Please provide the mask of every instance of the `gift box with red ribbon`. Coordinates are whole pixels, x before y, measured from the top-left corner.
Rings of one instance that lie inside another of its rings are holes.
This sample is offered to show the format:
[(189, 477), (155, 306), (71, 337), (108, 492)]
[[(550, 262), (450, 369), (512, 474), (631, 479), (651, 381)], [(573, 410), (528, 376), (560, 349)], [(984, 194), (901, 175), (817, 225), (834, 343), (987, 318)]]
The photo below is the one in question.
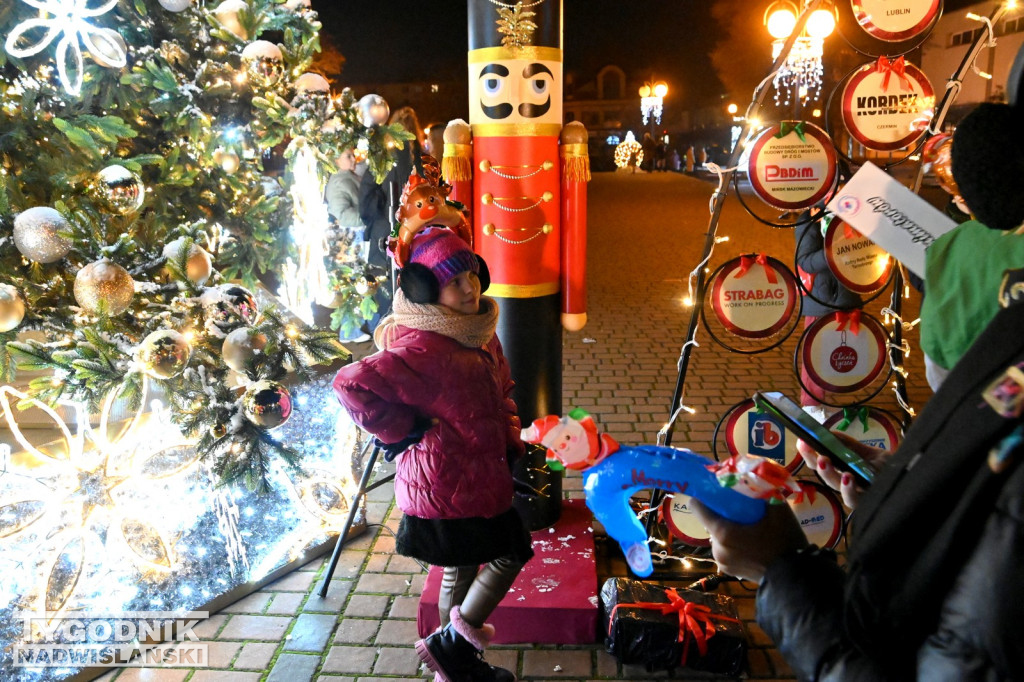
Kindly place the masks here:
[(624, 578), (610, 578), (603, 585), (600, 594), (603, 611), (606, 650), (623, 664), (643, 665), (650, 671), (681, 668), (739, 676), (745, 668), (747, 645), (744, 628), (732, 598), (722, 595), (667, 587)]

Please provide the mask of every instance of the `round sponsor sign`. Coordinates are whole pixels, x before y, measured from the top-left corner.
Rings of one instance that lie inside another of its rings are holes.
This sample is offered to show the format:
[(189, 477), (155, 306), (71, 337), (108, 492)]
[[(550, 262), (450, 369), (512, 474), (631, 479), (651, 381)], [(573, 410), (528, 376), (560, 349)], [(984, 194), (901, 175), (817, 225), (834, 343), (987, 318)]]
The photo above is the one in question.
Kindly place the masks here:
[(767, 413), (758, 411), (753, 400), (749, 398), (733, 407), (724, 419), (725, 441), (730, 457), (742, 453), (760, 456), (776, 461), (793, 474), (803, 466), (803, 461), (796, 449), (797, 437), (785, 429), (782, 423)]
[(796, 309), (800, 299), (797, 281), (791, 271), (779, 260), (760, 254), (739, 256), (720, 267), (713, 279), (710, 288), (711, 306), (717, 318), (728, 331), (740, 337), (758, 339), (767, 337), (785, 327)]
[(893, 268), (893, 261), (889, 253), (858, 232), (838, 217), (834, 217), (826, 228), (824, 236), (824, 250), (828, 266), (839, 282), (850, 290), (860, 294), (871, 294), (883, 288), (887, 283)]
[(902, 428), (898, 419), (887, 411), (864, 405), (846, 408), (830, 416), (824, 423), (828, 429), (842, 431), (864, 444), (892, 451), (896, 450), (902, 440)]
[(877, 61), (864, 65), (849, 78), (843, 90), (842, 113), (844, 123), (851, 136), (869, 149), (887, 151), (903, 148), (913, 143), (926, 131), (935, 102), (934, 92), (925, 74), (918, 68), (899, 57), (893, 61), (881, 56)]
[(666, 497), (662, 504), (662, 515), (669, 532), (675, 537), (686, 544), (697, 547), (710, 547), (709, 533), (693, 512), (690, 504), (691, 496), (676, 493)]
[(816, 481), (798, 480), (800, 491), (787, 497), (787, 502), (793, 511), (809, 542), (823, 548), (833, 548), (841, 537), (843, 525), (843, 510), (838, 497), (831, 489)]
[(880, 373), (885, 365), (888, 334), (881, 322), (874, 317), (857, 310), (848, 313), (840, 311), (820, 318), (807, 328), (802, 339), (802, 362), (809, 376), (815, 384), (835, 393), (850, 393), (869, 385)]
[(851, 0), (852, 11), (858, 25), (872, 37), (889, 42), (896, 42), (910, 40), (930, 30), (941, 12), (941, 0)]
[(778, 209), (798, 209), (810, 207), (827, 196), (834, 187), (837, 176), (837, 154), (827, 133), (813, 124), (801, 121), (784, 121), (760, 131), (751, 148), (748, 164), (748, 176), (753, 190), (762, 201)]

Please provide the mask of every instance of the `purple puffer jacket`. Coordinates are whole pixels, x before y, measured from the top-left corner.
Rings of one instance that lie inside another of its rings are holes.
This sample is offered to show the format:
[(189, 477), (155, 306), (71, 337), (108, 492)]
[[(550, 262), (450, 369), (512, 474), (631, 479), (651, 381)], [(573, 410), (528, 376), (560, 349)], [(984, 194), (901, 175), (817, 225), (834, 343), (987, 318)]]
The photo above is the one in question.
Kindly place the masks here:
[(497, 516), (512, 507), (513, 485), (508, 456), (518, 457), (525, 451), (520, 436), (520, 422), (511, 394), (513, 384), (507, 363), (496, 335), (485, 347), (469, 348), (443, 334), (399, 326), (397, 339), (386, 349), (340, 369), (333, 383), (337, 396), (357, 424), (387, 444), (406, 438), (417, 416), (438, 419), (421, 440), (398, 457), (395, 482), (396, 501), (401, 511), (421, 518), (442, 519)]

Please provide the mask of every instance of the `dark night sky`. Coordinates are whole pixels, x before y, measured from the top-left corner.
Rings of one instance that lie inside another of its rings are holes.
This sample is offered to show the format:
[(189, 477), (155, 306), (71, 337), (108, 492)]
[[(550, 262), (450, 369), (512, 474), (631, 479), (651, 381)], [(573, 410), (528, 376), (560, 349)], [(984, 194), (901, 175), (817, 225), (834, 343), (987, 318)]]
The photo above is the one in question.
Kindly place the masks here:
[[(763, 13), (770, 0), (563, 0), (564, 65), (566, 73), (578, 72), (590, 78), (604, 65), (615, 64), (625, 69), (627, 77), (646, 80), (652, 77), (668, 81), (674, 92), (693, 102), (713, 100), (724, 91), (711, 60), (711, 51), (732, 32), (734, 42), (722, 44), (727, 56), (737, 40), (736, 57), (748, 64), (759, 75), (770, 66), (767, 38), (761, 51), (753, 53), (742, 42), (763, 34)], [(456, 80), (466, 79), (467, 23), (467, 0), (365, 0), (355, 3), (338, 0), (311, 0), (324, 25), (323, 31), (347, 58), (341, 80), (347, 84), (402, 82), (431, 79)], [(945, 12), (959, 10), (976, 0), (945, 0)], [(732, 27), (731, 31), (716, 21), (715, 14)]]
[[(711, 69), (709, 54), (716, 34), (708, 0), (563, 0), (563, 42), (566, 72), (581, 70), (591, 75), (603, 66), (614, 63), (622, 67), (629, 76), (681, 81), (682, 87), (694, 87), (706, 83)], [(331, 36), (347, 59), (342, 78), (350, 83), (409, 81), (434, 77), (439, 80), (466, 78), (466, 56), (468, 41), (466, 0), (364, 0), (354, 9), (351, 3), (334, 0), (312, 0), (324, 24), (323, 32)]]

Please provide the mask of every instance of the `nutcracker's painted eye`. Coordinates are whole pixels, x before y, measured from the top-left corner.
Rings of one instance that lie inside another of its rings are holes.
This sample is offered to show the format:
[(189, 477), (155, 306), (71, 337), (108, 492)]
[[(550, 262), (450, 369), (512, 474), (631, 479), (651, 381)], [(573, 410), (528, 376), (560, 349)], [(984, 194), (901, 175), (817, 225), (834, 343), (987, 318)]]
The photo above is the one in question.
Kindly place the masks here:
[(501, 90), (504, 79), (500, 79), (495, 77), (487, 78), (482, 80), (482, 89), (485, 94), (493, 96), (498, 94)]
[(510, 71), (504, 64), (490, 63), (481, 69), (478, 79), (479, 88), (477, 94), (481, 109), (485, 116), (493, 120), (507, 119), (514, 111), (509, 81)]
[(549, 80), (537, 78), (532, 80), (531, 83), (532, 90), (534, 94), (542, 95), (546, 93), (548, 89), (549, 84)]

